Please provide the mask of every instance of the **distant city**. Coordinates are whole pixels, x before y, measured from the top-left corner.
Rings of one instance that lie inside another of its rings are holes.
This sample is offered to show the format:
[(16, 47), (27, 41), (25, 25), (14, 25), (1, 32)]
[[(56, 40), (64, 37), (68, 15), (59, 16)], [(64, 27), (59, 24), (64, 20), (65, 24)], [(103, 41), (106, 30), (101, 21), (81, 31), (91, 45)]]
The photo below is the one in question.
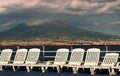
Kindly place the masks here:
[(120, 45), (120, 39), (119, 39), (108, 41), (99, 40), (99, 38), (97, 41), (95, 40), (96, 41), (92, 40), (94, 41), (89, 40), (91, 41), (87, 40), (88, 41), (84, 40), (76, 40), (78, 41), (65, 40), (61, 41), (61, 40), (56, 41), (49, 39), (51, 40), (46, 39), (48, 40), (44, 41), (36, 39), (37, 40), (33, 39), (35, 40), (26, 41), (20, 40), (4, 40), (0, 42), (0, 45), (3, 46), (18, 46), (16, 45), (21, 46), (36, 46), (51, 45)]

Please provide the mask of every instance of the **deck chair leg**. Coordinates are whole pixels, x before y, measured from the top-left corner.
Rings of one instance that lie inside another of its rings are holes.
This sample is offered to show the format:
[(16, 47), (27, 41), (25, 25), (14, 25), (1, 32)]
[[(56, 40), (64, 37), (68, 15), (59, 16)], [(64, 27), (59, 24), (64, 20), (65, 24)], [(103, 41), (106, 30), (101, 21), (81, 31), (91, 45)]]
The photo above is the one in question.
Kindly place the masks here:
[(114, 69), (111, 69), (111, 71), (110, 75), (115, 75), (116, 74)]
[(112, 69), (108, 68), (109, 75), (111, 72), (111, 70)]
[(84, 72), (85, 69), (86, 68), (82, 68)]
[(26, 66), (27, 72), (30, 72), (30, 70), (29, 66)]
[(55, 67), (52, 68), (55, 69)]
[(120, 68), (119, 71), (120, 73)]
[(63, 67), (64, 66), (60, 66), (61, 70)]
[(60, 70), (62, 73), (63, 66), (60, 66)]
[(57, 72), (60, 73), (61, 70), (59, 66), (55, 67), (57, 68)]
[(69, 67), (66, 68), (69, 69)]
[(76, 74), (78, 71), (79, 70), (75, 67), (72, 67), (73, 73), (74, 74)]
[(0, 71), (2, 71), (3, 70), (1, 65), (0, 67)]
[(15, 66), (12, 66), (13, 71), (16, 71)]
[(31, 66), (30, 69), (33, 69), (33, 66)]
[(45, 68), (43, 67), (41, 67), (42, 72), (44, 73), (45, 72)]
[(49, 67), (45, 67), (46, 72), (48, 68)]
[(90, 72), (92, 76), (93, 75), (95, 74), (95, 68), (90, 68)]

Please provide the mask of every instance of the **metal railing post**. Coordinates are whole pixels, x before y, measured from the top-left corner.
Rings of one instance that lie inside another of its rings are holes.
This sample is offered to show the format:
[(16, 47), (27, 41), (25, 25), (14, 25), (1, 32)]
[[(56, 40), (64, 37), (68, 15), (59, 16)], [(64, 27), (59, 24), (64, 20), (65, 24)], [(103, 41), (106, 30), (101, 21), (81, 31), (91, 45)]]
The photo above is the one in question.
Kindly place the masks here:
[(71, 50), (73, 50), (73, 47), (71, 45)]
[(43, 56), (42, 60), (45, 61), (45, 57), (44, 59), (45, 55), (45, 46), (43, 46)]
[(106, 47), (106, 53), (108, 53), (108, 46), (104, 46)]

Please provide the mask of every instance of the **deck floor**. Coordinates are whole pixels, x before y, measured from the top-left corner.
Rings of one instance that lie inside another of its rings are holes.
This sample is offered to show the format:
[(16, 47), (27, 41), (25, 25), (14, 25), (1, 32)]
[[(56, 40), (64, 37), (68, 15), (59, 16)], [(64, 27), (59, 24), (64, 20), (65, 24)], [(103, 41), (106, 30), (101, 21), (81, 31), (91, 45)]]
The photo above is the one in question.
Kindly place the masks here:
[[(97, 70), (96, 69), (96, 74), (95, 75), (91, 75), (88, 69), (86, 69), (83, 71), (82, 69), (78, 71), (80, 72), (76, 74), (73, 74), (71, 69), (68, 69), (68, 71), (65, 67), (62, 72), (58, 73), (56, 72), (58, 71), (51, 69), (53, 68), (48, 69), (48, 71), (44, 73), (40, 72), (42, 71), (37, 69), (39, 68), (34, 68), (31, 72), (27, 72), (25, 68), (23, 67), (21, 68), (20, 69), (15, 71), (15, 72), (10, 68), (5, 69), (2, 71), (0, 71), (0, 76), (109, 76), (109, 74), (107, 70), (102, 70), (101, 72)], [(113, 76), (120, 76), (120, 73), (117, 74)]]
[[(74, 74), (71, 72), (63, 72), (58, 74), (57, 72), (48, 72), (44, 73), (36, 71), (29, 72), (21, 71), (15, 71), (17, 72), (9, 71), (1, 71), (0, 74), (0, 76), (91, 76), (90, 73), (82, 73)], [(109, 74), (96, 74), (93, 76), (109, 76)], [(120, 74), (116, 74), (118, 75), (114, 75), (116, 76), (120, 76)]]

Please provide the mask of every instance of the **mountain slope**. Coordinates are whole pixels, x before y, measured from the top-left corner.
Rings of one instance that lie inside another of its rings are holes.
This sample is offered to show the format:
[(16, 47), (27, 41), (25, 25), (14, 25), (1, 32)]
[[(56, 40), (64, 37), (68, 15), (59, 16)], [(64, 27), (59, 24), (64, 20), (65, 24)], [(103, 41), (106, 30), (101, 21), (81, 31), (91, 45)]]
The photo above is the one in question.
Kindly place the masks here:
[(120, 38), (119, 36), (115, 36), (106, 34), (98, 33), (99, 32), (94, 32), (78, 28), (69, 24), (69, 23), (61, 21), (52, 21), (50, 22), (44, 23), (40, 25), (34, 26), (30, 26), (24, 23), (19, 24), (13, 28), (6, 31), (1, 32), (0, 35), (0, 39), (14, 39), (18, 40), (18, 39), (22, 40), (27, 39), (32, 39), (36, 38), (51, 39), (55, 40), (64, 39), (71, 40), (84, 39), (84, 38), (92, 40), (96, 39), (100, 39), (104, 40), (113, 39)]

